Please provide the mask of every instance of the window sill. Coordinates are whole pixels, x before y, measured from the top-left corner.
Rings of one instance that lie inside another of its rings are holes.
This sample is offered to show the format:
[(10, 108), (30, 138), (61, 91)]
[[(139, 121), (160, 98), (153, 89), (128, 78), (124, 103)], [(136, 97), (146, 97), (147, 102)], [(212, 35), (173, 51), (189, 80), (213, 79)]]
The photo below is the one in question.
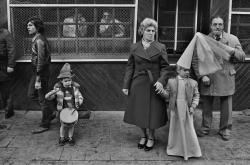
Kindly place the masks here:
[[(129, 54), (127, 53), (94, 53), (76, 54), (70, 53), (68, 54), (59, 55), (57, 54), (51, 54), (52, 62), (103, 62), (112, 62), (127, 61), (128, 59)], [(31, 55), (26, 55), (24, 56), (17, 60), (17, 62), (30, 62), (31, 57), (29, 56)]]

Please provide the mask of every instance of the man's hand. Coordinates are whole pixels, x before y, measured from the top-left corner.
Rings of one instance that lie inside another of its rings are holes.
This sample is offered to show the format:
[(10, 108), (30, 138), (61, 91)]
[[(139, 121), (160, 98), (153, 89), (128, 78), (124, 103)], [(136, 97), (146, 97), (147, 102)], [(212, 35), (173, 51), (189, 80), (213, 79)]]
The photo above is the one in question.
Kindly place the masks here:
[(128, 89), (122, 89), (122, 92), (126, 95), (128, 95)]
[(205, 85), (209, 86), (210, 84), (210, 80), (208, 76), (204, 76), (202, 77), (202, 81)]
[(14, 68), (8, 67), (7, 68), (7, 73), (12, 73), (14, 70)]

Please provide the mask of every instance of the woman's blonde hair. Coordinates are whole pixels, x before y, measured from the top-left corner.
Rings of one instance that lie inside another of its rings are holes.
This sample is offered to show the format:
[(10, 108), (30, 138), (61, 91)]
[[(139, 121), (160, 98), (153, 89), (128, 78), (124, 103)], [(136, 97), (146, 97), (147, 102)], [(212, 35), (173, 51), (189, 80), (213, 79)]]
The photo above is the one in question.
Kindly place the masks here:
[(157, 32), (158, 26), (157, 22), (153, 19), (149, 18), (145, 18), (140, 24), (140, 26), (138, 30), (138, 34), (141, 36), (142, 36), (144, 32), (147, 27), (152, 26), (154, 27), (156, 32)]

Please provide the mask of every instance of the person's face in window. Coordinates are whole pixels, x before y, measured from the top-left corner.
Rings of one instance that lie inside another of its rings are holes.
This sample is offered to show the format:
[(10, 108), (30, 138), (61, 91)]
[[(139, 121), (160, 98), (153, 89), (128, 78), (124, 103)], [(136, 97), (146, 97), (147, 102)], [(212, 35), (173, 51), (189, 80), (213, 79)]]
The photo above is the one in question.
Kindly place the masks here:
[(28, 22), (27, 27), (28, 32), (29, 34), (33, 34), (37, 33), (37, 30), (35, 26), (32, 22)]
[(111, 20), (111, 16), (109, 12), (104, 12), (103, 15), (103, 19), (107, 22)]
[(214, 18), (212, 21), (211, 26), (211, 30), (213, 34), (213, 35), (218, 36), (220, 36), (222, 33), (224, 28), (224, 24), (223, 19), (219, 18)]
[(155, 28), (152, 26), (147, 27), (144, 31), (143, 35), (143, 39), (147, 41), (153, 41), (154, 40), (155, 32)]

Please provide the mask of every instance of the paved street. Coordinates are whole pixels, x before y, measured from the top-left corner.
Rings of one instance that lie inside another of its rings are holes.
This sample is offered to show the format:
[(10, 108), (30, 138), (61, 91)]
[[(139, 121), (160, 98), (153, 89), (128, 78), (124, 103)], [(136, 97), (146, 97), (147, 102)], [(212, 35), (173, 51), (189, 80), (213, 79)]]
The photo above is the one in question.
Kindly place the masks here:
[[(139, 139), (139, 129), (132, 125), (129, 125), (123, 122), (123, 112), (111, 111), (102, 111), (92, 112), (90, 119), (80, 119), (76, 127), (75, 132), (76, 145), (72, 147), (67, 144), (61, 148), (58, 144), (59, 130), (59, 124), (57, 120), (54, 120), (50, 130), (41, 134), (32, 135), (31, 130), (40, 122), (41, 112), (37, 111), (16, 111), (16, 115), (12, 118), (7, 120), (4, 119), (4, 114), (1, 110), (0, 117), (0, 124), (7, 127), (0, 129), (0, 164), (15, 164), (19, 165), (26, 164), (41, 164), (45, 165), (49, 164), (58, 165), (64, 164), (91, 165), (168, 165), (166, 164), (176, 165), (182, 164), (193, 165), (250, 165), (250, 116), (246, 116), (241, 112), (233, 112), (233, 130), (231, 140), (226, 142), (222, 140), (217, 133), (219, 115), (218, 111), (214, 113), (213, 128), (210, 135), (199, 139), (203, 155), (201, 158), (192, 158), (185, 162), (179, 157), (167, 156), (165, 150), (167, 143), (167, 135), (168, 131), (166, 126), (157, 130), (156, 135), (157, 141), (154, 149), (149, 152), (137, 149), (137, 143)], [(195, 124), (199, 125), (201, 121), (201, 112), (198, 110), (195, 116)]]

